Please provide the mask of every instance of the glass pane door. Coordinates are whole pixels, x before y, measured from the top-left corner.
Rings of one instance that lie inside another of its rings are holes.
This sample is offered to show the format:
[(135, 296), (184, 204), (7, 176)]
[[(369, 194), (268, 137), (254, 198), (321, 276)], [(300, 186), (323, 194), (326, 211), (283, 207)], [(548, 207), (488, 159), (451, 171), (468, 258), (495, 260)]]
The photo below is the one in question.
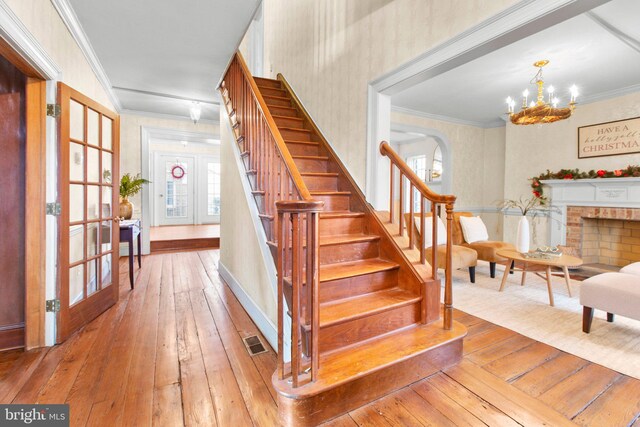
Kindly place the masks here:
[(198, 216), (200, 223), (207, 224), (216, 223), (220, 223), (220, 213), (221, 207), (220, 202), (221, 168), (219, 156), (206, 156), (200, 158), (200, 170), (199, 175), (200, 179), (198, 187), (199, 214)]
[(157, 218), (157, 225), (194, 224), (195, 201), (194, 186), (196, 179), (194, 164), (194, 158), (174, 155), (163, 155), (156, 156), (155, 172), (156, 178), (155, 194)]
[(118, 184), (117, 176), (119, 120), (117, 115), (63, 84), (59, 84), (58, 95), (62, 111), (59, 120), (61, 153), (60, 164), (60, 184), (61, 210), (60, 223), (62, 252), (60, 258), (60, 281), (58, 291), (61, 309), (58, 315), (58, 342), (64, 341), (68, 335), (94, 318), (116, 302), (118, 297), (117, 280), (117, 252), (120, 229), (114, 225), (118, 190), (114, 187)]

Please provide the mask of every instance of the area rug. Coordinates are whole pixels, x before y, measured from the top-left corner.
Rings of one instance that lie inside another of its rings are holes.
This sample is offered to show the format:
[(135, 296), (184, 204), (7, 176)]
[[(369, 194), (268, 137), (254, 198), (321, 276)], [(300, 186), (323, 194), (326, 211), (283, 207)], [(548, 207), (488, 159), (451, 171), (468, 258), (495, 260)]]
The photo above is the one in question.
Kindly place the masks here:
[(571, 280), (571, 288), (573, 297), (569, 297), (563, 277), (552, 277), (555, 302), (555, 307), (550, 307), (549, 302), (546, 281), (529, 272), (525, 286), (520, 286), (521, 272), (516, 272), (509, 276), (504, 292), (498, 292), (503, 272), (499, 266), (495, 279), (490, 279), (488, 263), (478, 262), (475, 285), (469, 282), (466, 270), (455, 271), (453, 275), (453, 304), (455, 308), (506, 328), (569, 353), (633, 377), (640, 379), (640, 321), (617, 316), (614, 323), (606, 323), (606, 313), (596, 310), (590, 335), (582, 332), (582, 307), (579, 302), (579, 294), (580, 282)]

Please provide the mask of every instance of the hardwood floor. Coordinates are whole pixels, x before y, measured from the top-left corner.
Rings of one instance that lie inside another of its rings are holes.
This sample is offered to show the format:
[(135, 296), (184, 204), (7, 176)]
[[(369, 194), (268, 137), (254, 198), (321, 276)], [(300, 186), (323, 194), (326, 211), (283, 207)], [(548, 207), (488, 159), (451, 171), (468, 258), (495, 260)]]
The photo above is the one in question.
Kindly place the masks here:
[[(121, 299), (119, 303), (60, 346), (26, 352), (12, 351), (0, 354), (0, 403), (71, 403), (72, 426), (132, 425), (272, 426), (277, 424), (277, 411), (271, 377), (275, 369), (275, 355), (273, 351), (250, 357), (241, 339), (259, 332), (230, 290), (220, 279), (216, 270), (218, 250), (155, 254), (144, 258), (142, 270), (136, 271), (136, 289), (129, 290), (126, 258), (121, 259)], [(465, 341), (465, 357), (461, 364), (431, 376), (330, 422), (330, 426), (353, 426), (554, 425), (574, 424), (586, 426), (640, 426), (640, 382), (462, 312), (455, 312), (455, 318), (467, 326), (469, 334)]]

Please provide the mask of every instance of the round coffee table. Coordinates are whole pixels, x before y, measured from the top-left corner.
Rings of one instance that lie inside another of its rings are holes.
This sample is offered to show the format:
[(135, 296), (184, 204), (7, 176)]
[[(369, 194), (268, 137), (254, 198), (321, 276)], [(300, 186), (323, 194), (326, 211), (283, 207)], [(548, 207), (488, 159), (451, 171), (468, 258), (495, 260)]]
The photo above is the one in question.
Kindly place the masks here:
[[(496, 255), (506, 258), (510, 261), (505, 265), (515, 264), (514, 270), (518, 270), (522, 271), (521, 287), (525, 284), (526, 273), (529, 271), (546, 280), (548, 289), (550, 306), (554, 306), (554, 300), (551, 283), (551, 267), (558, 267), (562, 268), (568, 292), (571, 298), (571, 294), (568, 267), (576, 267), (583, 264), (582, 259), (567, 255), (563, 255), (559, 257), (544, 258), (527, 258), (517, 251), (511, 250), (498, 250)], [(503, 291), (509, 274), (510, 269), (506, 267), (499, 291)], [(546, 277), (544, 277), (537, 271), (546, 271)]]

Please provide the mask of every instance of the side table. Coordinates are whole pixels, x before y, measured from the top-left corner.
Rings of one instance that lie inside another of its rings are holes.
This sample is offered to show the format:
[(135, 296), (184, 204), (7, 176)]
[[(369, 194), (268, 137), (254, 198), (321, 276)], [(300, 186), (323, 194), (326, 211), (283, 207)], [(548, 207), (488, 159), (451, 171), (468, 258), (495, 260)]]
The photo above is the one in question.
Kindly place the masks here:
[(129, 276), (131, 289), (134, 289), (134, 240), (137, 236), (138, 252), (138, 266), (141, 267), (141, 224), (140, 219), (136, 219), (132, 220), (126, 220), (120, 221), (120, 242), (128, 242), (129, 248)]

